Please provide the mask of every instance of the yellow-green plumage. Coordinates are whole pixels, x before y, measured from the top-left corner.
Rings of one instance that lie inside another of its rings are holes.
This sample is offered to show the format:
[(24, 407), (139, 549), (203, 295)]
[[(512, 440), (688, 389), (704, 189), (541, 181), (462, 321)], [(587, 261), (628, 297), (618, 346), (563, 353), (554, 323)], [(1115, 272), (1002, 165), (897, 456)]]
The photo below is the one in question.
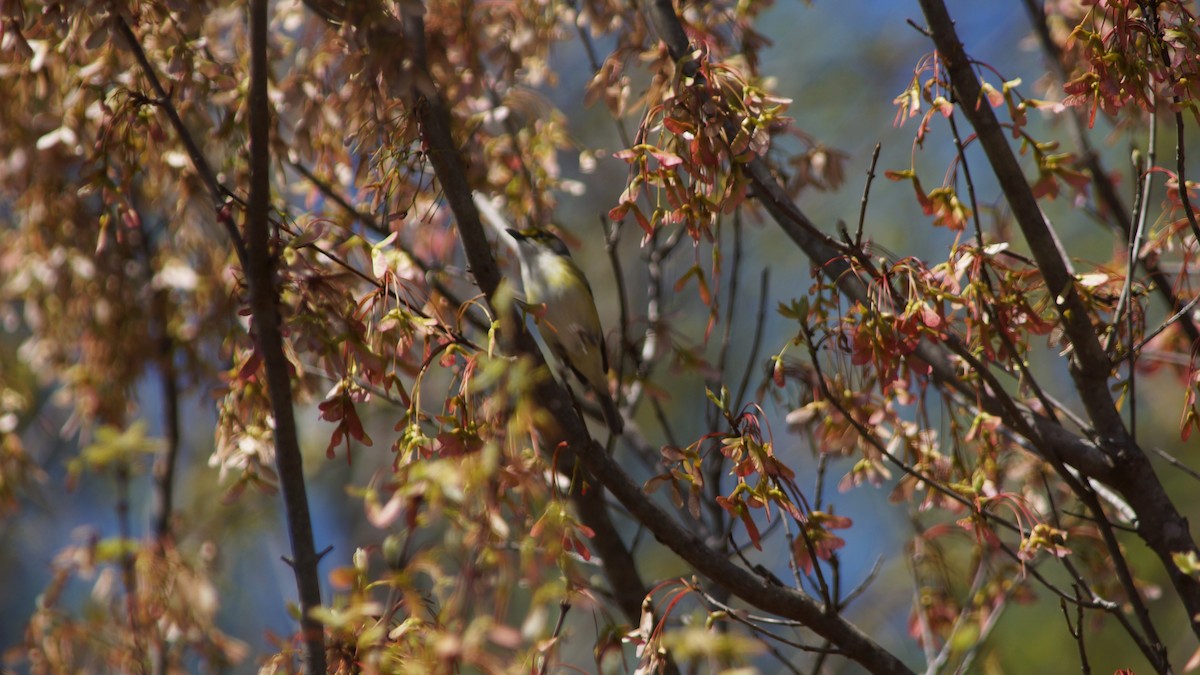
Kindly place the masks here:
[(571, 369), (594, 393), (600, 403), (609, 428), (619, 434), (624, 424), (609, 394), (607, 374), (608, 368), (602, 328), (590, 286), (580, 269), (575, 265), (562, 241), (548, 232), (537, 230), (516, 231), (509, 229), (509, 233), (517, 243), (527, 303), (538, 312), (538, 329), (544, 341), (560, 362)]

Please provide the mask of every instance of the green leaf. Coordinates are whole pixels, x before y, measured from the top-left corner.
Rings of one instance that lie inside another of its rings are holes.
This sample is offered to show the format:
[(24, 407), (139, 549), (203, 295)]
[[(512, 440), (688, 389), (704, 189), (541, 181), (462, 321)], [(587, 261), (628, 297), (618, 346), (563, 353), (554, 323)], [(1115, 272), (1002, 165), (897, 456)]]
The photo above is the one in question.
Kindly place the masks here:
[(95, 442), (83, 449), (81, 453), (81, 458), (91, 470), (102, 470), (116, 465), (127, 466), (132, 465), (139, 456), (153, 454), (163, 449), (163, 443), (160, 439), (148, 438), (146, 434), (146, 421), (140, 420), (122, 431), (113, 426), (104, 426), (97, 430)]

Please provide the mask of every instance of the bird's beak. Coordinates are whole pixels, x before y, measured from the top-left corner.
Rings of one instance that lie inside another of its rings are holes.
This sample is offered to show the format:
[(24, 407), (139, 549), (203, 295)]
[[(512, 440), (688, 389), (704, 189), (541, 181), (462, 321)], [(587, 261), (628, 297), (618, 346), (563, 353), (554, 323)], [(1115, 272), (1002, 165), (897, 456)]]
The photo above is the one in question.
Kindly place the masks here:
[(514, 239), (518, 241), (522, 241), (527, 238), (519, 231), (515, 229), (511, 228), (506, 228), (506, 232)]

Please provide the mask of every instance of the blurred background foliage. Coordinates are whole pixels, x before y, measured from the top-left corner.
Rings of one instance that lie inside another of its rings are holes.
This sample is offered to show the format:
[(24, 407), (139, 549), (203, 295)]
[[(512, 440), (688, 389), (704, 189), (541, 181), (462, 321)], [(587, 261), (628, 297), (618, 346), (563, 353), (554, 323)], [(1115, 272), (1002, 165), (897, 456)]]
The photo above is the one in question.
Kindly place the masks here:
[[(879, 170), (908, 168), (913, 160), (912, 125), (894, 128), (895, 99), (912, 77), (912, 67), (931, 47), (905, 20), (922, 21), (914, 4), (884, 0), (817, 1), (812, 3), (780, 2), (765, 10), (757, 26), (773, 44), (763, 52), (762, 70), (775, 94), (793, 99), (789, 112), (804, 133), (843, 154), (844, 185), (834, 191), (805, 190), (801, 202), (814, 221), (829, 229), (840, 220), (854, 227), (873, 146), (881, 144)], [(21, 348), (29, 334), (19, 302), (0, 316), (0, 439), (19, 437), (23, 457), (1, 447), (0, 496), (0, 564), (7, 588), (0, 596), (0, 643), (16, 658), (38, 599), (54, 584), (55, 560), (71, 547), (121, 535), (118, 510), (124, 487), (101, 463), (72, 475), (72, 462), (103, 439), (80, 427), (64, 384), (41, 377)], [(289, 551), (277, 494), (250, 490), (231, 500), (214, 461), (214, 390), (202, 384), (182, 396), (182, 451), (175, 508), (181, 550), (192, 551), (214, 580), (215, 626), (240, 644), (229, 653), (247, 655), (231, 672), (253, 672), (258, 656), (275, 652), (295, 625), (285, 603), (294, 597), (290, 571), (281, 560)], [(616, 322), (617, 303), (600, 224), (624, 184), (628, 166), (610, 156), (623, 146), (604, 107), (582, 105), (591, 69), (580, 41), (554, 43), (547, 61), (557, 76), (534, 91), (562, 111), (566, 134), (582, 147), (604, 149), (594, 167), (581, 167), (576, 154), (559, 152), (564, 181), (581, 189), (559, 193), (555, 220), (577, 240), (576, 256), (591, 280), (605, 324)], [(925, 516), (887, 504), (895, 478), (881, 487), (825, 492), (838, 513), (853, 519), (841, 557), (842, 573), (853, 585), (867, 576), (878, 558), (883, 561), (869, 601), (850, 606), (847, 617), (912, 663), (921, 653), (906, 632), (913, 596), (909, 522)], [(365, 486), (394, 463), (387, 442), (395, 435), (395, 411), (368, 414), (364, 422), (375, 447), (355, 449), (352, 460), (325, 457), (330, 428), (310, 401), (299, 412), (317, 545), (333, 547), (322, 568), (328, 598), (330, 570), (348, 564), (355, 547), (380, 540), (380, 532), (364, 518), (361, 499), (347, 486)], [(1021, 78), (1033, 94), (1054, 98), (1057, 85), (1045, 79), (1045, 61), (1031, 37), (1028, 19), (1015, 3), (962, 1), (949, 3), (971, 55), (996, 67), (1006, 80)], [(1052, 672), (1075, 667), (1057, 602), (1032, 589), (1026, 602), (1008, 608), (977, 667), (982, 672)], [(929, 226), (907, 183), (880, 179), (872, 187), (866, 234), (877, 245), (896, 254), (939, 259), (954, 233)], [(777, 230), (746, 221), (744, 288), (755, 288), (758, 268), (772, 270), (768, 309), (805, 294), (812, 283), (809, 266)], [(703, 378), (696, 373), (674, 368), (657, 381), (666, 413), (688, 439), (707, 432)], [(1045, 205), (1074, 255), (1096, 262), (1109, 259), (1114, 246), (1067, 197)], [(121, 376), (135, 385), (126, 392), (99, 392), (98, 410), (127, 395), (144, 420), (146, 439), (161, 437), (162, 393), (154, 370)], [(1169, 390), (1142, 389), (1145, 444), (1178, 447), (1179, 404)], [(766, 396), (763, 405), (774, 427), (778, 456), (795, 469), (804, 484), (816, 461), (805, 437), (789, 434), (783, 421), (795, 401)], [(1100, 672), (1140, 665), (1140, 656), (1111, 622), (1088, 627), (1094, 667)], [(152, 513), (151, 459), (137, 454), (127, 486), (132, 538), (146, 538)], [(702, 335), (707, 310), (690, 287), (667, 296), (679, 335)], [(954, 157), (953, 140), (937, 133), (914, 158), (920, 174), (937, 178)], [(1102, 119), (1103, 156), (1127, 175), (1129, 148), (1141, 142)], [(636, 299), (646, 285), (636, 237), (626, 237), (620, 252), (628, 290)], [(663, 579), (691, 572), (663, 549), (642, 557), (646, 579)], [(66, 582), (60, 604), (85, 614), (95, 592), (87, 576)], [(1152, 583), (1166, 583), (1153, 556), (1136, 544), (1128, 552), (1136, 570)], [(1200, 498), (1177, 473), (1163, 476), (1185, 513), (1196, 512)], [(774, 540), (750, 558), (786, 576), (784, 541)], [(791, 335), (788, 321), (769, 310), (764, 329), (768, 354)], [(732, 329), (735, 356), (747, 354), (755, 323), (749, 311)], [(115, 365), (125, 362), (120, 350), (144, 350), (153, 336), (130, 334), (114, 353), (95, 357)], [(222, 368), (205, 365), (203, 350), (181, 365), (199, 382)], [(587, 639), (568, 643), (562, 657), (566, 663), (591, 663)], [(5, 185), (0, 204), (0, 223), (11, 222), (19, 186)], [(566, 633), (591, 634), (593, 617), (582, 611), (570, 616)], [(663, 272), (669, 284), (683, 276), (694, 260), (677, 255)], [(1034, 114), (1029, 122), (1036, 135), (1060, 135), (1054, 120)], [(1047, 380), (1067, 379), (1050, 351), (1036, 367), (1050, 370)], [(1172, 646), (1189, 643), (1186, 621), (1164, 635)], [(755, 388), (767, 381), (762, 359), (740, 366), (751, 371)], [(136, 302), (118, 292), (102, 299), (85, 292), (80, 303)], [(1180, 612), (1176, 602), (1152, 603), (1153, 611), (1168, 617)], [(775, 147), (782, 155), (801, 148), (801, 143), (784, 136)], [(985, 177), (976, 183), (980, 196), (997, 194)], [(287, 208), (299, 214), (309, 206), (295, 196)], [(226, 46), (241, 39), (231, 20)], [(1005, 212), (984, 213), (985, 220), (1003, 220)], [(1055, 394), (1073, 400), (1067, 384)], [(773, 661), (761, 659), (763, 672), (770, 672)], [(88, 253), (95, 239), (78, 243)], [(222, 262), (210, 260), (214, 275)]]

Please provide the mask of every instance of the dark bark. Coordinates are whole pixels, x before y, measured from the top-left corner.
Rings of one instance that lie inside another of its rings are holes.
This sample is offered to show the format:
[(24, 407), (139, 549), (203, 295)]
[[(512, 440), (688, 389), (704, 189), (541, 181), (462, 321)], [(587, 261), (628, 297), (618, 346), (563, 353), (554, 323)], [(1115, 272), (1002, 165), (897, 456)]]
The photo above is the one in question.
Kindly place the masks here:
[(248, 265), (245, 269), (257, 346), (262, 358), (274, 421), (275, 456), (284, 502), (292, 554), (291, 564), (298, 589), (304, 645), (305, 671), (311, 675), (326, 673), (326, 658), (322, 625), (310, 615), (321, 604), (318, 565), (320, 557), (316, 551), (307, 499), (302, 457), (295, 423), (289, 364), (284, 351), (274, 253), (271, 249), (270, 196), (270, 110), (268, 96), (269, 65), (267, 54), (268, 0), (252, 0), (250, 7), (251, 71), (248, 105), (251, 175), (246, 227)]
[[(487, 237), (466, 178), (466, 169), (451, 132), (451, 116), (424, 70), (424, 51), (423, 18), (409, 12), (405, 17), (404, 34), (417, 69), (415, 80), (423, 85), (406, 94), (420, 120), (422, 137), (429, 148), (429, 157), (457, 223), (457, 227), (473, 275), (477, 284), (491, 303), (503, 277), (491, 253), (491, 245)], [(585, 492), (578, 485), (571, 494), (581, 519), (596, 535), (590, 542), (599, 555), (612, 592), (619, 608), (631, 624), (638, 625), (642, 602), (648, 591), (636, 568), (636, 562), (613, 523), (606, 507), (603, 492), (594, 486)], [(567, 430), (571, 449), (593, 447), (585, 426), (570, 403), (571, 399), (553, 380), (540, 384), (536, 393), (539, 400)], [(509, 308), (503, 319), (502, 339), (510, 351), (539, 360), (543, 357), (533, 338), (526, 330), (514, 307)], [(560, 465), (575, 466), (575, 452), (560, 453)], [(549, 442), (546, 447), (555, 448), (558, 442)], [(591, 451), (602, 452), (597, 445)]]
[[(1091, 315), (1075, 290), (1072, 271), (1052, 229), (1045, 220), (999, 122), (983, 96), (980, 83), (943, 2), (939, 0), (919, 0), (931, 35), (950, 78), (958, 107), (970, 121), (1053, 297), (1061, 299), (1055, 304), (1072, 347), (1071, 371), (1077, 392), (1098, 435), (1098, 446), (1113, 459), (1114, 469), (1106, 480), (1126, 499), (1138, 515), (1138, 533), (1161, 560), (1191, 619), (1192, 632), (1200, 637), (1200, 581), (1180, 571), (1171, 558), (1173, 554), (1197, 550), (1186, 519), (1177, 511), (1151, 466), (1148, 456), (1128, 433), (1112, 399), (1108, 383), (1113, 367), (1091, 324)], [(1162, 655), (1160, 666), (1166, 664), (1163, 645), (1154, 645)]]
[[(649, 499), (588, 435), (587, 429), (558, 385), (550, 381), (540, 386), (535, 393), (537, 400), (560, 424), (558, 431), (570, 452), (560, 455), (560, 462), (571, 463), (574, 457), (663, 543), (705, 576), (756, 607), (798, 621), (842, 649), (845, 655), (875, 673), (907, 673), (912, 672), (897, 658), (844, 619), (798, 591), (775, 585), (730, 562), (725, 556), (713, 550)], [(426, 74), (419, 71), (424, 33), (420, 15), (405, 14), (405, 34), (418, 70), (412, 77), (416, 85), (414, 105), (434, 168), (456, 220), (463, 244), (475, 280), (489, 300), (493, 297), (501, 279), (471, 195), (462, 159), (450, 131), (450, 115)], [(504, 325), (516, 352), (540, 360), (540, 352), (520, 321), (512, 315)], [(604, 513), (608, 512), (585, 505), (581, 513)], [(644, 585), (637, 592), (644, 597)], [(617, 571), (626, 575), (631, 568)]]

